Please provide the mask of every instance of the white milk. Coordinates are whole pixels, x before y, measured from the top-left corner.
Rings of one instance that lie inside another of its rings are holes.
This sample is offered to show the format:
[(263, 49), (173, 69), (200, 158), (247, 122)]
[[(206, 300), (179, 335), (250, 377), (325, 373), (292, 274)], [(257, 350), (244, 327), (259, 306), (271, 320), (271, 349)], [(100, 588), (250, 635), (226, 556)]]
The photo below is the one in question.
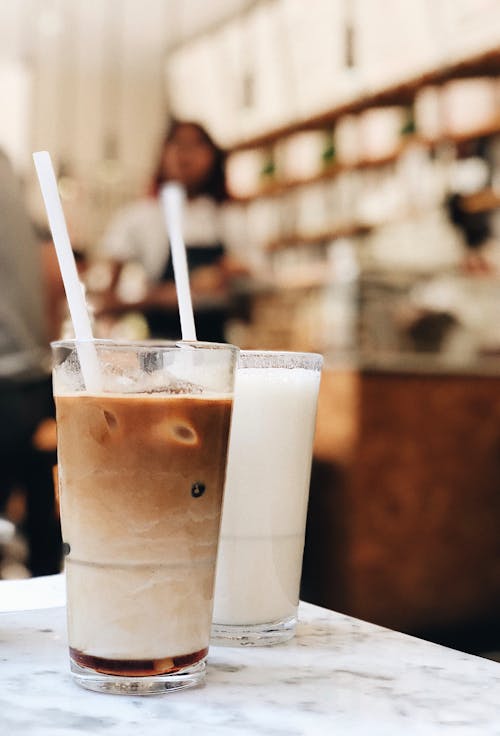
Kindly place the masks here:
[(217, 568), (214, 613), (214, 623), (229, 625), (251, 625), (280, 621), (295, 615), (298, 601), (310, 476), (312, 450), (320, 372), (301, 368), (239, 368), (237, 372), (233, 416)]

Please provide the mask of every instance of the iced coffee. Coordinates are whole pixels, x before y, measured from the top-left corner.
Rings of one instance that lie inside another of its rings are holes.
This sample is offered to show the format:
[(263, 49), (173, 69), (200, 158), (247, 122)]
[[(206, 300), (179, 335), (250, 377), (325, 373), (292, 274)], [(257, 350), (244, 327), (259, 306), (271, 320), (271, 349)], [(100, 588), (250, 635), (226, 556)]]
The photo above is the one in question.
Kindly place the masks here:
[[(227, 346), (153, 348), (130, 348), (117, 356), (106, 346), (101, 352), (101, 365), (113, 364), (106, 390), (93, 396), (83, 390), (75, 391), (64, 375), (64, 363), (55, 368), (54, 390), (57, 410), (59, 479), (68, 604), (68, 631), (72, 669), (83, 685), (97, 689), (165, 690), (197, 683), (206, 659), (213, 603), (214, 576), (232, 401), (232, 374), (236, 350)], [(76, 361), (69, 353), (65, 361)]]

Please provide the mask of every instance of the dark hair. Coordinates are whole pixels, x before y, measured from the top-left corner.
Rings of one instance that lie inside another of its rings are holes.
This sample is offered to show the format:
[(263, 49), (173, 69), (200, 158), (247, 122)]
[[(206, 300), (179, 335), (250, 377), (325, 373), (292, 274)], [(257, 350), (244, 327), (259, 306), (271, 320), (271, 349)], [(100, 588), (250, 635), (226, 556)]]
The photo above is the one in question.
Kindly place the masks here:
[(165, 145), (173, 140), (178, 129), (182, 127), (187, 126), (194, 128), (200, 135), (206, 144), (210, 146), (214, 154), (214, 161), (212, 169), (206, 179), (200, 185), (195, 195), (206, 195), (212, 198), (219, 203), (228, 199), (225, 176), (225, 166), (226, 154), (224, 150), (218, 146), (203, 126), (196, 122), (184, 120), (172, 120), (162, 143), (157, 166), (151, 184), (151, 193), (156, 196), (162, 185), (166, 180), (163, 170), (163, 154)]

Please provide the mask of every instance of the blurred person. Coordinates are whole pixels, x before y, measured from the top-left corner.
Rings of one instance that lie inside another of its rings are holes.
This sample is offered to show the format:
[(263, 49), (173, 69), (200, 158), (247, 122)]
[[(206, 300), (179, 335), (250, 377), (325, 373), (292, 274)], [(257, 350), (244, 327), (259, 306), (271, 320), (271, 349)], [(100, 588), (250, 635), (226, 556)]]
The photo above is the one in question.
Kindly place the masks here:
[[(491, 243), (493, 238), (491, 222), (491, 214), (488, 207), (483, 207), (481, 200), (483, 190), (492, 185), (494, 161), (489, 160), (491, 155), (489, 143), (487, 138), (479, 138), (463, 142), (459, 147), (459, 157), (455, 164), (459, 174), (459, 178), (449, 196), (446, 203), (447, 212), (450, 220), (459, 230), (462, 234), (465, 250), (462, 266), (463, 271), (470, 275), (487, 275), (492, 273), (496, 270), (488, 257), (488, 247)], [(472, 163), (476, 164), (472, 174), (467, 174), (467, 167), (463, 172), (461, 178), (466, 180), (462, 182), (460, 178), (461, 167)], [(476, 191), (469, 191), (471, 185), (470, 176)], [(478, 180), (478, 168), (482, 175)], [(474, 202), (479, 197), (479, 203)]]
[[(225, 341), (224, 325), (228, 316), (228, 299), (232, 279), (246, 274), (246, 269), (229, 255), (221, 237), (221, 206), (228, 198), (224, 171), (225, 155), (202, 126), (194, 122), (175, 121), (171, 126), (162, 145), (149, 196), (128, 205), (115, 216), (103, 238), (101, 245), (102, 252), (121, 264), (133, 262), (142, 264), (148, 281), (147, 293), (132, 306), (140, 307), (147, 319), (151, 336), (175, 339), (180, 337), (180, 328), (172, 262), (164, 216), (159, 198), (162, 185), (170, 181), (178, 182), (184, 187), (187, 196), (184, 211), (184, 234), (198, 339), (220, 342)], [(132, 304), (120, 302), (115, 288), (114, 295), (101, 306), (101, 313), (130, 309)]]
[(19, 184), (7, 156), (0, 149), (0, 503), (4, 509), (12, 489), (22, 487), (26, 493), (26, 515), (24, 526), (29, 548), (28, 566), (33, 576), (60, 572), (61, 542), (59, 524), (55, 508), (53, 467), (56, 463), (53, 405), (50, 372), (50, 356), (45, 321), (45, 298), (41, 254), (22, 196)]
[(492, 234), (490, 219), (490, 213), (486, 211), (474, 211), (467, 202), (467, 198), (458, 194), (454, 194), (449, 197), (447, 204), (450, 220), (462, 233), (466, 251), (463, 264), (463, 270), (467, 273), (474, 275), (491, 274), (494, 270), (485, 254), (486, 246), (491, 242)]

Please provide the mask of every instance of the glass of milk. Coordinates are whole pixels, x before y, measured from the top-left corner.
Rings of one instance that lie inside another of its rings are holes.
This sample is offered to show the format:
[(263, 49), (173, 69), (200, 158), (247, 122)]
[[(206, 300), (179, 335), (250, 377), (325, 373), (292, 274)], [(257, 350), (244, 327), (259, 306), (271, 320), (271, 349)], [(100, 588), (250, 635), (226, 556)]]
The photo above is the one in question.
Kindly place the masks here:
[(262, 351), (241, 351), (238, 365), (217, 568), (212, 635), (213, 644), (265, 645), (279, 643), (293, 637), (296, 626), (317, 403), (323, 357), (318, 354)]

